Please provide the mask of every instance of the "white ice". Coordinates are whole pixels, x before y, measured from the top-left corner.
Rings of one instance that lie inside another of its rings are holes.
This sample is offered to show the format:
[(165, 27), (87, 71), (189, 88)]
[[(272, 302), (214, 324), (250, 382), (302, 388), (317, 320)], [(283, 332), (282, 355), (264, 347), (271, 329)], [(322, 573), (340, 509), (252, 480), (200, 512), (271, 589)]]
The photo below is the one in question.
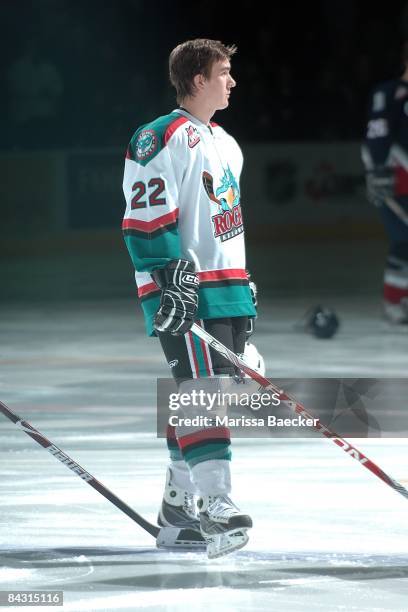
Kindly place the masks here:
[[(143, 610), (178, 611), (185, 609), (222, 612), (242, 610), (378, 612), (408, 610), (407, 500), (380, 481), (330, 441), (316, 437), (305, 439), (238, 439), (233, 441), (233, 499), (254, 518), (248, 546), (234, 555), (210, 562), (203, 553), (167, 552), (155, 548), (153, 538), (0, 414), (0, 497), (1, 553), (0, 590), (64, 590), (65, 611), (124, 611)], [(167, 454), (164, 441), (155, 436), (155, 377), (169, 375), (157, 341), (146, 339), (135, 302), (121, 301), (2, 307), (0, 400), (42, 432), (147, 519), (154, 522), (161, 498)], [(371, 296), (359, 295), (347, 298), (337, 297), (334, 304), (343, 324), (336, 338), (323, 342), (292, 328), (311, 300), (265, 299), (256, 334), (256, 344), (265, 357), (269, 377), (318, 376), (322, 377), (407, 376), (408, 335), (381, 323), (378, 303)], [(407, 439), (357, 439), (352, 442), (398, 481), (408, 480)]]

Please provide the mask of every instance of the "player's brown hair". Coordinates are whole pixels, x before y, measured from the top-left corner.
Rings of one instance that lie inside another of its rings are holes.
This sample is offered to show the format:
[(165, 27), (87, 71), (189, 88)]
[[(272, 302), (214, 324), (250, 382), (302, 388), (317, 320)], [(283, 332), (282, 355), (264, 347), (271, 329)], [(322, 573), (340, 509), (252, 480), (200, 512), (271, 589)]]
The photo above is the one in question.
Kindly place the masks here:
[(234, 55), (237, 49), (236, 45), (227, 46), (219, 41), (199, 38), (201, 39), (190, 40), (180, 44), (171, 51), (169, 58), (169, 74), (171, 84), (175, 87), (177, 95), (177, 102), (181, 103), (184, 98), (194, 95), (194, 85), (193, 80), (196, 75), (200, 74), (204, 75), (207, 79), (210, 78), (212, 66), (214, 62), (229, 59)]

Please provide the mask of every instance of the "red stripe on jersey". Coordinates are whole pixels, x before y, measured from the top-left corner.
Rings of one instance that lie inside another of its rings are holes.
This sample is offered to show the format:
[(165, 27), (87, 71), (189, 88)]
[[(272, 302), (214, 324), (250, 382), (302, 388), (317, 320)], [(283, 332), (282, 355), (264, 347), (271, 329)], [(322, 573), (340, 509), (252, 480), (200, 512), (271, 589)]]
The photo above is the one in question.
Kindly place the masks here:
[(198, 272), (199, 280), (202, 281), (215, 281), (227, 279), (246, 279), (248, 278), (246, 270), (242, 269), (224, 269), (222, 270), (217, 270)]
[(133, 159), (133, 156), (129, 145), (126, 151), (126, 155), (125, 158), (128, 159)]
[(219, 124), (215, 123), (217, 122), (210, 121), (210, 126), (213, 127), (219, 127)]
[(176, 221), (180, 212), (178, 208), (173, 211), (166, 214), (150, 221), (146, 221), (138, 220), (130, 218), (126, 218), (123, 220), (122, 227), (123, 230), (130, 229), (134, 229), (148, 233), (154, 230), (167, 225)]
[(164, 135), (164, 145), (166, 145), (172, 136), (181, 125), (188, 121), (187, 117), (182, 116), (171, 123), (167, 128)]
[(189, 435), (180, 437), (178, 440), (180, 448), (184, 448), (189, 445), (203, 441), (207, 441), (209, 442), (213, 439), (230, 439), (230, 432), (228, 428), (224, 427), (213, 427), (203, 430), (199, 431)]
[(159, 289), (155, 282), (151, 282), (138, 288), (138, 296), (139, 298)]

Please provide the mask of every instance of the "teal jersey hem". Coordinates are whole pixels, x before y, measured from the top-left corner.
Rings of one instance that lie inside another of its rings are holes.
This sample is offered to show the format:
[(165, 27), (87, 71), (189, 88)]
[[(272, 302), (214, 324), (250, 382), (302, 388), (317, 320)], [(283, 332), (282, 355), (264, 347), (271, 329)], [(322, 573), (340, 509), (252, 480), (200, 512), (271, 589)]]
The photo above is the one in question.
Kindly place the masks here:
[[(204, 288), (199, 291), (199, 305), (197, 315), (197, 319), (206, 319), (221, 318), (245, 316), (256, 317), (256, 310), (253, 304), (249, 287), (245, 286), (241, 286), (212, 288)], [(160, 303), (160, 297), (157, 295), (151, 298), (144, 299), (142, 303), (142, 307), (145, 319), (145, 324), (147, 335), (151, 336), (155, 336), (153, 325), (153, 320)]]

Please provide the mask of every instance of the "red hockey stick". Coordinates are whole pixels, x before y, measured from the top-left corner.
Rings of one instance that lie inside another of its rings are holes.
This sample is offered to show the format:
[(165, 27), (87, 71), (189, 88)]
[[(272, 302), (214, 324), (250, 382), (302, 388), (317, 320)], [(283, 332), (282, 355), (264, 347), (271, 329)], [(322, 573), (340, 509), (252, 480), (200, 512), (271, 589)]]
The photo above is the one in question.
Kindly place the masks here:
[(244, 360), (239, 357), (196, 323), (190, 328), (194, 334), (206, 342), (206, 343), (232, 363), (247, 374), (264, 388), (273, 392), (278, 396), (282, 404), (294, 412), (308, 419), (313, 419), (316, 424), (312, 426), (315, 430), (331, 440), (344, 451), (388, 485), (403, 496), (408, 499), (408, 490), (388, 475), (364, 454), (323, 424), (304, 408), (304, 406), (280, 389), (269, 380), (247, 365)]

